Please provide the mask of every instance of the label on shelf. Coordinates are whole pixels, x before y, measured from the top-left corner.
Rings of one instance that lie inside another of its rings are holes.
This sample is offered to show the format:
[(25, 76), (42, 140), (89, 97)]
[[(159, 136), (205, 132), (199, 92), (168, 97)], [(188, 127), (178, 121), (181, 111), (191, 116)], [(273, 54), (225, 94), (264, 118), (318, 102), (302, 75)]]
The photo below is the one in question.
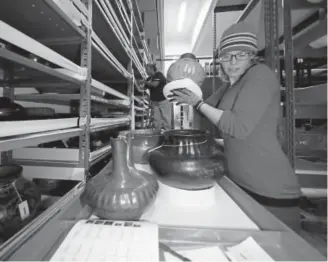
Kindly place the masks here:
[(20, 214), (22, 220), (25, 220), (30, 215), (29, 208), (27, 200), (26, 200), (22, 202), (18, 205), (18, 206)]

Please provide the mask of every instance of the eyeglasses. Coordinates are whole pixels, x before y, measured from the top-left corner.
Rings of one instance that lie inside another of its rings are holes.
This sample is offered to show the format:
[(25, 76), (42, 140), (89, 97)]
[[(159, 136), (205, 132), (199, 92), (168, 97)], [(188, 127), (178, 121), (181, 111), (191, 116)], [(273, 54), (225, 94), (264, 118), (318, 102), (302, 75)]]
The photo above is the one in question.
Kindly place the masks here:
[(231, 61), (234, 56), (237, 61), (242, 61), (247, 60), (252, 53), (250, 52), (240, 52), (236, 54), (226, 54), (220, 57), (219, 56), (219, 61), (226, 62), (227, 62)]

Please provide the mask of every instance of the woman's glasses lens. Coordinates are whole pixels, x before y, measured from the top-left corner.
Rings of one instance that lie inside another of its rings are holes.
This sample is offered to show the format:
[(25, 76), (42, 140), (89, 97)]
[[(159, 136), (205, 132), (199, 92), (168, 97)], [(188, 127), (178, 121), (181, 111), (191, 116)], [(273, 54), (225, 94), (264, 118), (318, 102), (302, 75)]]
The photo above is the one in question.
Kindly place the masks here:
[(234, 54), (236, 55), (231, 54), (227, 54), (223, 56), (220, 57), (219, 60), (222, 61), (226, 62), (231, 61), (234, 56), (237, 61), (247, 60), (249, 56), (250, 53), (240, 52), (242, 53)]

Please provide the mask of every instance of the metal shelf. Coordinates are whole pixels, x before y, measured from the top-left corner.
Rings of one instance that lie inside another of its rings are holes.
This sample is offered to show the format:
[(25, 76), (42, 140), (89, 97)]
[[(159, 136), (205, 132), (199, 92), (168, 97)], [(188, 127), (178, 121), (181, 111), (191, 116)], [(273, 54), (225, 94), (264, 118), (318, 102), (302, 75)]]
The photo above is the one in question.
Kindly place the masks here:
[[(22, 32), (37, 40), (48, 38), (56, 38), (54, 39), (76, 36), (84, 38), (85, 34), (60, 7), (56, 4), (54, 0), (30, 0), (26, 1), (16, 0), (12, 0), (8, 1), (1, 1), (0, 20), (4, 21)], [(74, 2), (80, 2), (80, 0), (74, 0)]]
[(127, 66), (131, 57), (133, 60), (135, 65), (135, 71), (138, 77), (145, 76), (145, 72), (140, 67), (141, 63), (138, 60), (136, 54), (129, 44), (129, 40), (122, 27), (118, 18), (120, 14), (115, 13), (114, 8), (115, 5), (113, 5), (108, 1), (96, 0), (93, 10), (93, 27), (96, 34), (101, 38), (103, 42), (109, 49), (113, 51), (114, 56), (119, 60), (121, 64)]
[[(79, 136), (83, 129), (78, 128), (78, 118), (69, 118), (67, 119), (35, 120), (23, 121), (11, 121), (1, 122), (0, 133), (0, 151), (8, 151), (17, 148), (30, 146), (48, 142), (76, 136)], [(128, 125), (129, 121), (129, 117), (120, 117), (122, 118), (102, 119), (91, 119), (90, 132), (95, 132)], [(21, 129), (23, 125), (25, 129)]]
[(15, 28), (0, 20), (0, 39), (21, 49), (26, 52), (31, 53), (47, 61), (52, 63), (57, 66), (68, 70), (72, 72), (76, 73), (85, 79), (86, 73), (86, 69), (81, 67), (49, 48)]
[(57, 119), (35, 120), (13, 121), (1, 121), (0, 130), (0, 137), (10, 137), (20, 135), (26, 135), (41, 132), (51, 131), (56, 130), (70, 128), (78, 127), (78, 117), (74, 118), (65, 118)]
[(130, 48), (127, 44), (121, 41), (122, 37), (120, 32), (116, 26), (116, 24), (105, 2), (101, 0), (94, 0), (93, 13), (92, 15), (93, 19), (92, 23), (94, 32), (101, 38), (106, 47), (113, 51), (114, 56), (119, 60), (122, 65), (127, 66), (130, 60), (128, 54)]
[[(130, 26), (129, 22), (130, 18), (130, 11), (126, 1), (119, 0), (117, 1), (113, 1), (112, 3), (112, 7), (114, 11), (115, 14), (117, 14), (116, 19), (117, 17), (117, 22), (122, 25), (122, 30), (126, 38), (128, 37), (126, 36), (130, 34), (129, 30)], [(132, 35), (134, 49), (133, 47), (132, 52), (132, 54), (135, 66), (139, 72), (140, 76), (144, 76), (144, 71), (142, 67), (141, 61), (142, 61), (138, 55), (139, 53), (139, 48), (138, 43), (142, 46), (142, 41), (141, 36), (136, 24), (134, 24), (133, 27), (133, 37)], [(137, 43), (137, 38), (134, 36), (139, 36), (139, 43), (138, 41)], [(132, 21), (135, 22), (135, 20)]]
[[(94, 32), (92, 35), (92, 42), (93, 50), (96, 50), (96, 52), (92, 52), (93, 56), (92, 61), (92, 67), (93, 75), (98, 79), (110, 78), (117, 81), (124, 79), (130, 78), (130, 74), (108, 48), (100, 39)], [(116, 76), (118, 72), (122, 77), (118, 78)]]
[[(20, 101), (38, 102), (47, 103), (66, 102), (68, 103), (73, 100), (79, 100), (81, 95), (77, 94), (54, 94), (48, 93), (50, 94), (29, 94), (15, 95), (15, 100)], [(120, 99), (118, 100), (109, 100), (95, 95), (91, 95), (91, 101), (97, 102), (109, 105), (126, 108), (129, 107), (129, 101)]]
[[(13, 157), (17, 163), (28, 166), (46, 166), (67, 167), (77, 167), (79, 162), (79, 149), (65, 148), (42, 148), (33, 147), (29, 148), (23, 148), (17, 149), (13, 151)], [(90, 153), (89, 161), (93, 164), (110, 153), (111, 153), (111, 146), (109, 142), (102, 147)]]
[[(34, 145), (48, 142), (58, 140), (65, 139), (71, 137), (78, 136), (81, 134), (82, 130), (81, 128), (69, 128), (67, 129), (59, 130), (43, 132), (36, 133), (10, 137), (0, 139), (0, 151), (7, 151), (18, 148), (26, 147)], [(24, 126), (21, 123), (21, 127)]]
[(90, 153), (89, 162), (90, 160), (91, 165), (99, 161), (108, 155), (112, 152), (111, 149), (111, 145), (109, 144), (95, 151)]
[(134, 19), (138, 29), (140, 28), (144, 28), (143, 22), (142, 21), (141, 14), (139, 8), (137, 4), (137, 1), (131, 1), (132, 3), (132, 5), (134, 13)]
[[(92, 77), (100, 81), (104, 79), (110, 79), (114, 82), (117, 81), (123, 81), (127, 82), (129, 75), (124, 66), (124, 63), (120, 62), (114, 52), (110, 52), (108, 48), (104, 43), (97, 35), (98, 34), (92, 33)], [(53, 45), (52, 49), (61, 54), (65, 57), (72, 61), (76, 60), (76, 56), (80, 53), (79, 45), (75, 44), (69, 45)]]
[(120, 117), (118, 118), (93, 118), (91, 119), (90, 130), (92, 132), (96, 132), (104, 130), (106, 130), (109, 128), (115, 128), (128, 125), (130, 121), (129, 117)]
[(23, 174), (24, 178), (31, 179), (35, 178), (42, 179), (52, 179), (67, 180), (84, 181), (85, 179), (85, 170), (84, 168), (76, 167), (72, 167), (52, 166), (47, 163), (46, 162), (44, 166), (40, 166), (28, 165), (20, 163), (22, 165), (23, 169)]
[[(55, 0), (12, 0), (1, 3), (0, 18), (0, 67), (5, 70), (6, 78), (0, 80), (0, 85), (12, 87), (3, 94), (20, 101), (55, 104), (64, 104), (74, 100), (80, 100), (80, 112), (78, 118), (17, 121), (0, 122), (0, 152), (14, 150), (14, 159), (17, 152), (29, 152), (28, 157), (15, 159), (24, 166), (24, 175), (30, 178), (84, 180), (89, 166), (111, 153), (111, 146), (107, 144), (94, 152), (90, 152), (88, 136), (93, 132), (104, 131), (113, 128), (129, 126), (134, 120), (134, 111), (130, 110), (130, 115), (116, 115), (112, 118), (90, 118), (91, 101), (103, 104), (123, 110), (134, 106), (131, 99), (141, 104), (141, 99), (133, 96), (132, 78), (146, 77), (141, 50), (148, 54), (140, 32), (143, 26), (138, 24), (140, 16), (132, 21), (124, 1), (117, 2), (100, 0), (73, 0), (69, 1)], [(76, 149), (57, 149), (29, 148), (38, 144), (80, 136), (80, 146)], [(42, 94), (21, 94), (14, 96), (14, 87), (25, 87), (34, 88)], [(121, 83), (129, 86), (129, 96), (118, 91)], [(107, 93), (114, 99), (102, 98)], [(120, 14), (117, 3), (123, 5)], [(142, 107), (136, 106), (135, 111), (141, 111)], [(126, 18), (123, 24), (119, 18)], [(136, 36), (130, 35), (132, 29)], [(137, 8), (137, 2), (132, 8)], [(111, 84), (116, 85), (112, 89)]]
[[(13, 52), (0, 47), (0, 67), (10, 67), (14, 72), (18, 72), (20, 74), (15, 74), (16, 76), (20, 75), (20, 80), (29, 80), (31, 76), (35, 79), (44, 79), (47, 77), (50, 82), (54, 82), (59, 80), (63, 80), (77, 85), (82, 85), (83, 81), (68, 75), (60, 71), (53, 69), (49, 67), (17, 54)], [(28, 76), (29, 78), (24, 78)], [(16, 81), (19, 79), (15, 79)]]

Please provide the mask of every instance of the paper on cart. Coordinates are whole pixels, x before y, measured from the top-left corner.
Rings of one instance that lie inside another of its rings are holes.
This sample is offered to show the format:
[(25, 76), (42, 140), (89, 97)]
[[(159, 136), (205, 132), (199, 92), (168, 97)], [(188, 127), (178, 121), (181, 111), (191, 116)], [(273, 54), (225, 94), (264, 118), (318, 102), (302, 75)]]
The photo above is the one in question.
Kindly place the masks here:
[[(223, 251), (221, 251), (219, 247), (203, 247), (205, 248), (190, 249), (192, 250), (175, 251), (184, 256), (192, 261), (229, 261), (227, 257), (225, 255)], [(167, 252), (164, 252), (165, 260), (167, 262), (181, 261), (182, 260), (178, 258)]]
[(230, 247), (227, 248), (228, 252), (226, 253), (231, 260), (234, 261), (274, 261), (264, 250), (252, 237), (248, 237), (247, 239), (241, 242), (241, 243), (234, 246)]
[(152, 223), (136, 221), (122, 221), (100, 220), (79, 220), (73, 227), (50, 259), (50, 261), (126, 261), (138, 261), (143, 262), (147, 261), (152, 262), (159, 261), (158, 230), (158, 226)]

